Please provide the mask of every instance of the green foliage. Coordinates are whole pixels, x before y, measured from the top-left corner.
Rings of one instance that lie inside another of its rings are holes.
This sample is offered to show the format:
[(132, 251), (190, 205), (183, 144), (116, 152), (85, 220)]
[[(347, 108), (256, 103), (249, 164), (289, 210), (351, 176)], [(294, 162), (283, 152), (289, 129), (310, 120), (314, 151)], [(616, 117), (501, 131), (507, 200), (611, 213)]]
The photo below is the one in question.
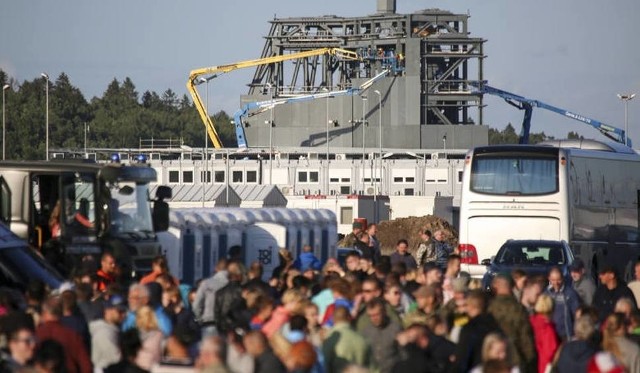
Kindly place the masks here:
[[(518, 144), (519, 140), (519, 134), (515, 130), (513, 126), (509, 123), (504, 130), (500, 131), (492, 128), (489, 129), (489, 145), (508, 144)], [(530, 133), (529, 138), (529, 144), (536, 144), (544, 141), (553, 139), (553, 136), (548, 136), (543, 132), (539, 133)]]
[[(55, 80), (49, 80), (49, 151), (84, 149), (85, 127), (87, 131), (87, 147), (92, 148), (138, 148), (141, 140), (156, 139), (168, 140), (196, 147), (204, 147), (205, 129), (196, 110), (187, 95), (180, 97), (169, 88), (161, 94), (149, 91), (139, 94), (133, 81), (127, 77), (121, 82), (114, 78), (109, 84), (101, 97), (94, 97), (89, 103), (77, 87), (73, 86), (68, 76), (62, 72)], [(46, 80), (40, 77), (19, 84), (0, 69), (0, 83), (11, 87), (5, 91), (6, 112), (7, 159), (45, 159), (45, 88)], [(212, 117), (225, 147), (236, 147), (235, 131), (230, 117), (223, 110)], [(212, 147), (210, 140), (207, 144)]]

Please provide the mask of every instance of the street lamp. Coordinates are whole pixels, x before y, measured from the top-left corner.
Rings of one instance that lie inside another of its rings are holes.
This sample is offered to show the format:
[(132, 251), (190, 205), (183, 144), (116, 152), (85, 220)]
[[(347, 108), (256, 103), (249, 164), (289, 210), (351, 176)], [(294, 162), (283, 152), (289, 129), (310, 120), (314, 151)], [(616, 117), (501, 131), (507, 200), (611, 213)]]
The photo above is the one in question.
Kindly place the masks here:
[(46, 156), (45, 158), (48, 162), (49, 158), (49, 97), (48, 93), (49, 89), (49, 78), (48, 74), (44, 73), (41, 73), (41, 77), (43, 77), (46, 81), (46, 85), (45, 89), (46, 93), (46, 121), (45, 142), (45, 146)]
[(629, 145), (628, 138), (628, 102), (633, 99), (636, 95), (635, 93), (630, 93), (632, 94), (617, 94), (617, 97), (624, 102), (625, 108), (625, 136), (624, 140), (625, 144)]
[(5, 160), (6, 136), (5, 138), (6, 122), (6, 117), (5, 96), (5, 92), (10, 86), (9, 84), (5, 84), (2, 88), (2, 107), (3, 115), (2, 119), (3, 123), (2, 140), (2, 160)]
[(379, 166), (379, 192), (381, 195), (382, 191), (382, 136), (382, 125), (381, 118), (382, 114), (381, 93), (378, 89), (373, 91), (378, 95), (379, 103), (378, 107), (379, 117), (379, 154), (378, 158)]
[(366, 121), (366, 105), (368, 100), (367, 96), (362, 96), (362, 127), (363, 131), (362, 150), (363, 161), (364, 163), (365, 155), (365, 151), (366, 135), (365, 126), (367, 122)]

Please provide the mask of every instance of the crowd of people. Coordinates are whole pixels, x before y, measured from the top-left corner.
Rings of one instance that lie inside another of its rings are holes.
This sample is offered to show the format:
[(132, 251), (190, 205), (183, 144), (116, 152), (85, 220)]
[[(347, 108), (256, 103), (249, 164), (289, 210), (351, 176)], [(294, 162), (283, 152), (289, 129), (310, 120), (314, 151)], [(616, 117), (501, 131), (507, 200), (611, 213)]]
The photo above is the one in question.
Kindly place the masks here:
[(265, 281), (261, 262), (243, 265), (242, 250), (231, 250), (229, 258), (217, 260), (215, 272), (194, 284), (184, 284), (170, 272), (165, 257), (159, 256), (152, 262), (152, 271), (138, 281), (126, 284), (118, 276), (118, 263), (108, 251), (95, 263), (88, 259), (61, 288), (50, 290), (40, 282), (31, 282), (20, 296), (8, 288), (0, 291), (1, 372), (239, 372), (384, 372), (542, 372), (640, 372), (640, 314), (636, 306), (640, 295), (640, 264), (636, 264), (636, 280), (626, 285), (611, 266), (600, 266), (597, 285), (586, 273), (584, 263), (578, 259), (570, 266), (570, 278), (557, 267), (545, 275), (530, 275), (520, 270), (495, 276), (489, 289), (483, 289), (480, 282), (461, 272), (461, 258), (447, 242), (444, 231), (420, 231), (421, 243), (410, 251), (407, 240), (398, 240), (392, 255), (382, 255), (374, 224), (365, 229), (355, 222), (352, 232), (341, 241), (349, 248), (344, 256), (321, 263), (310, 246), (305, 246), (297, 258), (284, 248), (279, 251), (279, 264)]

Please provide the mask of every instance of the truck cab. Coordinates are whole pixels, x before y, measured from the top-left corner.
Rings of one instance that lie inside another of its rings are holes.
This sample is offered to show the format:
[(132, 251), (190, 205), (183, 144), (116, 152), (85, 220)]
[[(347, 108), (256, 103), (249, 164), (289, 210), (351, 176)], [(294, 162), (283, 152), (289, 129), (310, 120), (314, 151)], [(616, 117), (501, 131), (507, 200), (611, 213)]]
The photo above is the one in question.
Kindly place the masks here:
[[(66, 274), (87, 255), (96, 256), (107, 250), (113, 252), (124, 274), (136, 276), (150, 269), (151, 260), (161, 252), (153, 225), (162, 227), (163, 219), (168, 220), (168, 209), (164, 217), (152, 213), (149, 192), (149, 183), (156, 180), (156, 171), (145, 165), (99, 164), (89, 161), (60, 161), (0, 162), (0, 219), (16, 234), (42, 253), (61, 273)], [(163, 198), (170, 198), (170, 189), (161, 186), (159, 193)], [(153, 215), (159, 222), (154, 224)]]

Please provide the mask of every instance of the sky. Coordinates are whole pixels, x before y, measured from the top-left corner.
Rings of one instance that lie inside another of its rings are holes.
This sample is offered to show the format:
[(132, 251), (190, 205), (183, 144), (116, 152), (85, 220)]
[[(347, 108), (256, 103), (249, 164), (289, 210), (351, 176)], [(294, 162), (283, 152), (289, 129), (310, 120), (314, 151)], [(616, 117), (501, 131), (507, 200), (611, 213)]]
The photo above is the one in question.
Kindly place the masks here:
[[(0, 1), (0, 68), (19, 81), (32, 80), (46, 71), (53, 80), (63, 71), (88, 99), (102, 95), (112, 80), (130, 77), (141, 95), (146, 90), (162, 93), (170, 88), (180, 96), (187, 93), (185, 84), (191, 69), (259, 58), (273, 17), (319, 16), (323, 15), (360, 16), (376, 13), (376, 0), (240, 0), (230, 1), (181, 0), (57, 0)], [(636, 19), (640, 11), (640, 0), (547, 0), (529, 1), (507, 0), (397, 0), (397, 12), (404, 14), (430, 8), (470, 14), (469, 27), (472, 37), (485, 38), (484, 77), (492, 86), (551, 104), (624, 129), (624, 104), (616, 97), (617, 93), (640, 93), (640, 51), (637, 35)], [(210, 112), (224, 110), (231, 113), (239, 107), (240, 95), (245, 93), (254, 69), (237, 70), (210, 84)], [(541, 109), (534, 109), (531, 131), (563, 138), (571, 130), (588, 138), (605, 139), (589, 126)], [(510, 122), (519, 130), (523, 114), (497, 97), (485, 96), (484, 123), (501, 130)], [(640, 96), (628, 103), (629, 134), (636, 148), (640, 147)]]

